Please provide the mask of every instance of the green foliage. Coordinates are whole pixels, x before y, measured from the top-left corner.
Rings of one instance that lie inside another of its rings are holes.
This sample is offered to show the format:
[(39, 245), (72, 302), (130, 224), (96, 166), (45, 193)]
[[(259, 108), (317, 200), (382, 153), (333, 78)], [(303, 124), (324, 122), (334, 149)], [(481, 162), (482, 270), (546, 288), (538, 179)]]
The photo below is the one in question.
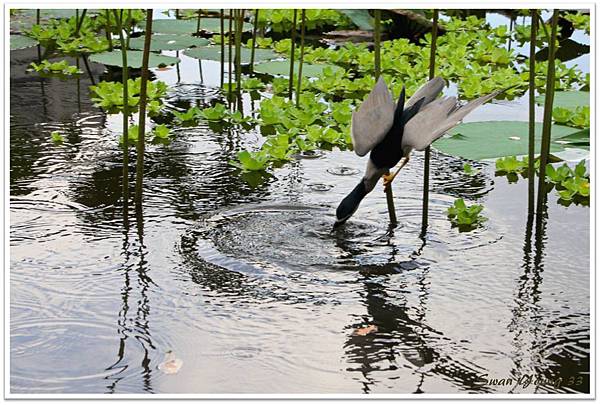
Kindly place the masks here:
[(33, 25), (29, 31), (27, 31), (27, 35), (37, 40), (45, 47), (53, 49), (58, 49), (61, 53), (69, 55), (90, 54), (101, 52), (108, 49), (108, 41), (95, 33), (95, 25), (89, 17), (85, 17), (79, 31), (76, 36), (77, 28), (77, 22), (74, 16), (68, 19), (52, 19), (43, 25)]
[(179, 124), (183, 124), (192, 122), (196, 121), (201, 112), (201, 111), (198, 107), (194, 106), (183, 112), (176, 111), (174, 110), (172, 111), (174, 115), (176, 120)]
[(506, 157), (497, 159), (495, 163), (496, 170), (497, 174), (503, 175), (504, 174), (519, 174), (526, 170), (527, 170), (528, 166), (527, 162), (524, 158), (521, 162), (516, 156), (508, 156)]
[(66, 78), (84, 73), (77, 66), (71, 65), (66, 60), (62, 60), (58, 62), (51, 62), (47, 60), (43, 60), (40, 64), (33, 62), (30, 64), (30, 68), (26, 71), (30, 72), (34, 71), (45, 77), (48, 76), (57, 76), (62, 78)]
[(557, 107), (553, 108), (552, 112), (552, 116), (555, 123), (560, 124), (567, 125), (572, 127), (581, 128), (590, 128), (590, 106), (585, 106), (583, 107), (576, 107), (575, 109), (571, 109), (562, 107)]
[(250, 77), (242, 80), (241, 85), (242, 89), (245, 90), (249, 91), (254, 90), (264, 90), (265, 86), (265, 84), (259, 79)]
[(49, 135), (51, 135), (51, 139), (54, 144), (61, 144), (64, 142), (64, 138), (63, 137), (59, 131), (54, 131)]
[(571, 22), (576, 29), (581, 29), (585, 31), (588, 36), (590, 33), (590, 14), (583, 14), (579, 12), (575, 14), (569, 13), (563, 15), (564, 18)]
[(229, 160), (229, 164), (238, 168), (245, 172), (252, 171), (261, 171), (266, 169), (269, 164), (269, 160), (265, 153), (261, 151), (255, 152), (250, 152), (244, 150), (237, 153), (237, 161)]
[(486, 218), (480, 214), (484, 207), (479, 204), (473, 204), (468, 207), (462, 198), (460, 199), (455, 200), (453, 205), (447, 209), (447, 215), (453, 226), (458, 227), (460, 231), (466, 231), (471, 230), (486, 221)]
[(199, 113), (200, 116), (205, 119), (211, 121), (221, 121), (226, 119), (229, 115), (229, 111), (224, 104), (218, 103), (213, 107), (203, 108)]
[[(93, 96), (91, 99), (97, 107), (100, 107), (110, 113), (115, 113), (122, 112), (124, 103), (123, 96), (123, 84), (119, 82), (109, 82), (103, 81), (94, 86), (89, 86)], [(163, 98), (167, 92), (167, 87), (166, 83), (159, 81), (149, 82), (147, 84), (147, 89), (148, 113), (151, 115), (159, 110)], [(128, 104), (132, 112), (136, 111), (138, 107), (141, 82), (141, 78), (128, 80), (128, 85), (129, 95)]]
[[(338, 11), (329, 9), (306, 9), (306, 30), (309, 31), (335, 26), (339, 29), (351, 26), (350, 20)], [(293, 18), (293, 9), (261, 9), (259, 13), (258, 24), (259, 27), (269, 28), (273, 31), (279, 33), (287, 33), (291, 30)]]
[[(257, 37), (256, 40), (256, 48), (260, 48), (263, 49), (271, 47), (273, 43), (273, 42), (272, 38), (266, 37), (265, 38)], [(246, 47), (250, 49), (252, 48), (253, 40), (251, 37), (246, 43)], [(220, 43), (220, 35), (217, 42), (216, 40), (215, 43)]]
[(479, 173), (480, 171), (481, 170), (474, 169), (469, 163), (465, 163), (463, 166), (463, 170), (465, 173), (466, 174), (470, 176), (473, 176)]

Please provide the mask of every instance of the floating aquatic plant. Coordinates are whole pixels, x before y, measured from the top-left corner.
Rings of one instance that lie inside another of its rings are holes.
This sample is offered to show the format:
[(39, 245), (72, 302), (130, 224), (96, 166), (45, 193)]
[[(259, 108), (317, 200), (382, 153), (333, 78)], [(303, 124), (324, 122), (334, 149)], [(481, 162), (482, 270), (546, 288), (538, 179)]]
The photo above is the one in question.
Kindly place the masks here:
[(43, 76), (52, 76), (54, 75), (62, 77), (70, 77), (84, 73), (78, 67), (74, 65), (70, 65), (67, 60), (63, 60), (56, 62), (51, 62), (47, 60), (43, 60), (41, 63), (32, 62), (27, 72), (36, 72)]
[(60, 132), (58, 131), (52, 131), (50, 135), (51, 135), (51, 139), (54, 144), (61, 144), (64, 142), (64, 138)]
[(467, 231), (473, 229), (487, 220), (484, 216), (480, 215), (483, 209), (483, 205), (477, 204), (467, 205), (463, 199), (461, 198), (455, 200), (452, 206), (447, 209), (447, 215), (453, 226), (457, 227), (462, 231)]
[[(123, 84), (119, 82), (109, 82), (103, 81), (94, 86), (89, 86), (92, 93), (92, 100), (96, 106), (100, 107), (110, 113), (115, 113), (123, 111)], [(167, 84), (161, 81), (156, 81), (152, 82), (148, 82), (147, 90), (148, 108), (149, 115), (153, 115), (158, 112), (162, 103), (162, 98), (167, 94)], [(134, 111), (138, 107), (141, 82), (141, 77), (134, 79), (128, 79), (128, 89), (129, 91), (128, 104)]]

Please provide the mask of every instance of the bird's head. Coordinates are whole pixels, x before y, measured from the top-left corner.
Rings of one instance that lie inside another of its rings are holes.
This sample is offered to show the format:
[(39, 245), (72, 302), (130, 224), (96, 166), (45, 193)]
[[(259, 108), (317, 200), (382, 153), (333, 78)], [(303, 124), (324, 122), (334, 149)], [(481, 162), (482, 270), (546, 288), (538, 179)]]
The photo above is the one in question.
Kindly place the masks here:
[(343, 199), (337, 208), (336, 213), (336, 221), (334, 224), (334, 229), (345, 223), (354, 213), (367, 193), (364, 181), (361, 180), (359, 184)]

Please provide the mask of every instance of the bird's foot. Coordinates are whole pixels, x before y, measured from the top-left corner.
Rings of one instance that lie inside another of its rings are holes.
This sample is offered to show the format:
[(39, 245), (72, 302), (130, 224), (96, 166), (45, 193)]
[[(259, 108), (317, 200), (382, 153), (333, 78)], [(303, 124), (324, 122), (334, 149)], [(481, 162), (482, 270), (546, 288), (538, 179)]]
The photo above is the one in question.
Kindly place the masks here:
[(382, 176), (383, 180), (383, 184), (384, 188), (387, 188), (393, 181), (397, 174), (398, 173), (390, 174), (392, 173), (388, 173), (383, 175)]

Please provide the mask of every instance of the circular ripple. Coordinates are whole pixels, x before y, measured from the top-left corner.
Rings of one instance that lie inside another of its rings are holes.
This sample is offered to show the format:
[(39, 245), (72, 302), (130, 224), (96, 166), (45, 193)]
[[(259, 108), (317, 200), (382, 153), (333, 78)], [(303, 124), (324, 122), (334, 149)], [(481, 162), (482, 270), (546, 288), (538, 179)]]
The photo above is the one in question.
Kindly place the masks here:
[(358, 169), (346, 166), (335, 166), (337, 167), (329, 168), (328, 167), (327, 172), (334, 175), (343, 176), (351, 176), (359, 173)]

